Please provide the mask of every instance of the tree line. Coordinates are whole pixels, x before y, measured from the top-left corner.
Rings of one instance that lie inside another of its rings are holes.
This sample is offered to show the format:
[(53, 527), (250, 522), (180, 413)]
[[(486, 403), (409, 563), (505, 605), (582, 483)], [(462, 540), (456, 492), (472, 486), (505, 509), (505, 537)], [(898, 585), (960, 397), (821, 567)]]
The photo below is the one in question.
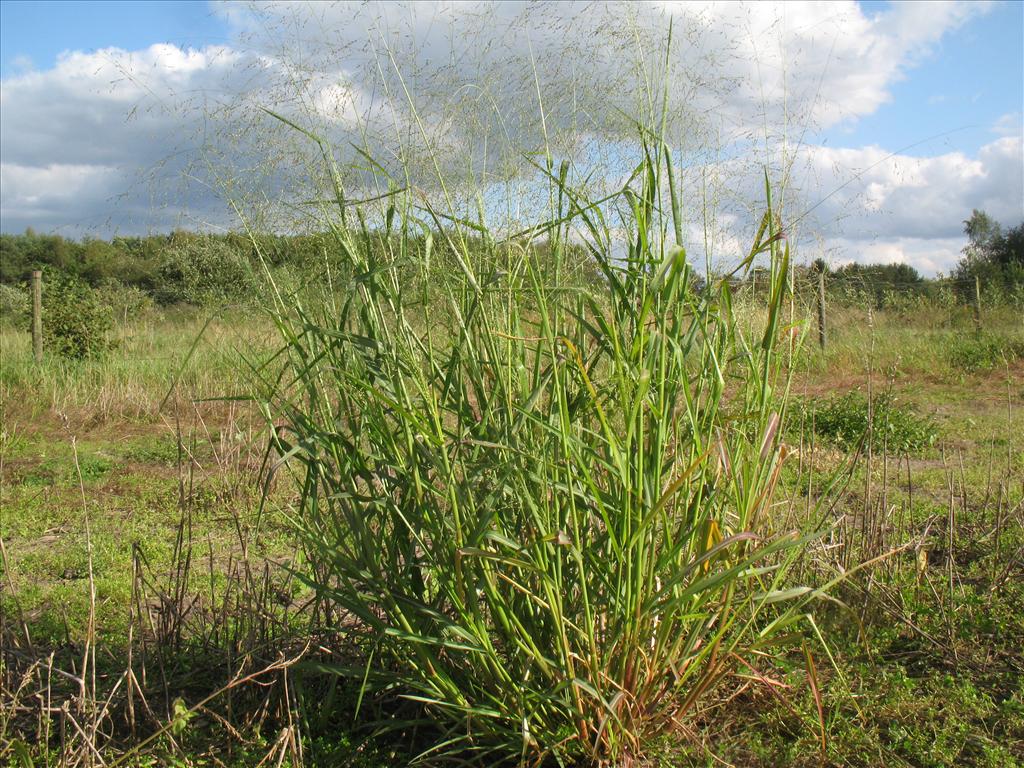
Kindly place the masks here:
[(23, 234), (0, 234), (0, 283), (9, 285), (27, 282), (33, 270), (42, 270), (53, 278), (76, 281), (95, 289), (123, 287), (140, 291), (162, 306), (183, 303), (200, 305), (255, 296), (258, 289), (257, 252), (271, 268), (287, 266), (306, 267), (316, 260), (322, 265), (325, 258), (336, 262), (341, 258), (333, 239), (324, 235), (264, 235), (254, 241), (247, 235), (238, 233), (208, 234), (182, 231), (142, 237), (116, 237), (109, 241), (92, 238), (77, 241), (57, 235), (39, 234), (29, 229)]
[(994, 220), (982, 211), (975, 209), (971, 217), (963, 222), (968, 241), (958, 262), (948, 275), (940, 274), (933, 278), (925, 278), (913, 266), (903, 263), (850, 263), (833, 269), (822, 259), (817, 259), (805, 268), (797, 268), (797, 281), (812, 289), (820, 273), (824, 273), (830, 300), (872, 304), (877, 309), (905, 304), (909, 301), (947, 303), (952, 300), (967, 304), (974, 300), (977, 285), (987, 304), (1008, 304), (1024, 308), (1024, 223), (1005, 230)]
[[(241, 233), (209, 234), (182, 231), (142, 237), (88, 238), (79, 241), (28, 229), (24, 234), (0, 234), (0, 284), (12, 287), (27, 282), (33, 270), (44, 270), (44, 280), (75, 284), (107, 293), (108, 303), (121, 308), (148, 302), (163, 306), (178, 304), (204, 305), (254, 299), (260, 295), (262, 264), (275, 271), (289, 273), (298, 281), (322, 273), (323, 268), (343, 269), (344, 255), (336, 239), (328, 233), (250, 236)], [(948, 277), (926, 278), (908, 264), (849, 264), (833, 269), (820, 259), (796, 273), (811, 284), (819, 271), (826, 274), (829, 294), (834, 300), (869, 301), (882, 308), (895, 296), (934, 299), (952, 292), (959, 301), (971, 301), (977, 277), (988, 302), (1024, 305), (1024, 223), (1005, 230), (984, 212), (976, 210), (964, 224), (968, 240), (961, 259)], [(434, 237), (433, 252), (440, 268), (444, 268), (444, 238)], [(423, 251), (423, 238), (418, 236), (403, 250), (412, 257)], [(544, 245), (537, 248), (538, 261), (543, 261)], [(579, 254), (583, 272), (588, 273), (583, 255)], [(4, 291), (10, 304), (11, 288)]]

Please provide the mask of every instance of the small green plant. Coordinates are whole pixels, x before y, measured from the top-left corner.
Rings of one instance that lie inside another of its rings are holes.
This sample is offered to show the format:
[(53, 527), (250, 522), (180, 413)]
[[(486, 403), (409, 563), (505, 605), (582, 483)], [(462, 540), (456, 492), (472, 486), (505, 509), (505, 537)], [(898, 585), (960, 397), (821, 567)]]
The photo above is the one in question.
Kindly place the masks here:
[(102, 478), (113, 469), (114, 465), (112, 461), (107, 457), (88, 454), (84, 454), (79, 457), (78, 473), (80, 472), (82, 480), (87, 482), (96, 480)]
[(873, 449), (904, 452), (922, 450), (932, 445), (938, 435), (936, 425), (929, 419), (921, 416), (888, 394), (876, 395), (870, 402), (865, 394), (857, 389), (828, 399), (813, 398), (795, 403), (795, 414), (791, 423), (796, 428), (801, 422), (805, 428), (812, 428), (816, 434), (829, 439), (842, 448), (854, 447), (869, 436)]
[(0, 410), (0, 458), (9, 457), (17, 454), (24, 449), (26, 442), (23, 432), (19, 429), (17, 423), (7, 423), (3, 416), (3, 412)]
[(46, 350), (67, 359), (79, 360), (98, 356), (110, 348), (108, 334), (112, 326), (112, 315), (109, 307), (95, 291), (77, 279), (59, 274), (46, 274), (43, 283), (43, 343)]
[(128, 461), (146, 464), (158, 464), (168, 466), (174, 466), (181, 458), (177, 441), (167, 436), (162, 435), (156, 437), (139, 439), (126, 444), (118, 453), (120, 458)]
[(958, 335), (952, 339), (947, 348), (948, 360), (953, 367), (967, 373), (972, 373), (990, 370), (1024, 356), (1024, 339), (1018, 339), (990, 332), (983, 332), (979, 334), (967, 335)]
[(173, 701), (173, 718), (171, 722), (171, 732), (176, 736), (180, 736), (185, 732), (194, 713), (186, 704), (182, 698), (178, 697)]

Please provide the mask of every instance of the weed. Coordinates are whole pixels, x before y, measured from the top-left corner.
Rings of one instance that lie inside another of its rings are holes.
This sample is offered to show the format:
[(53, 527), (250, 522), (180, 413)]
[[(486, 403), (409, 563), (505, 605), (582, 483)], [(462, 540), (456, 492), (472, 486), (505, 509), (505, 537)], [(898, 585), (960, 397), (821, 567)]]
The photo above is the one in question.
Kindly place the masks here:
[(972, 335), (961, 334), (954, 337), (947, 348), (948, 359), (951, 366), (967, 373), (975, 373), (989, 370), (1006, 364), (1024, 356), (1024, 339), (990, 332)]
[(921, 416), (889, 394), (876, 395), (870, 403), (863, 392), (855, 390), (826, 399), (814, 398), (794, 401), (795, 414), (791, 424), (802, 423), (808, 428), (812, 425), (816, 433), (831, 440), (838, 446), (849, 449), (856, 446), (870, 435), (871, 446), (879, 450), (885, 448), (893, 452), (919, 452), (933, 445), (938, 435), (937, 428), (931, 419)]
[[(119, 447), (118, 454), (127, 460), (143, 464), (155, 464), (169, 467), (174, 466), (182, 457), (176, 440), (171, 435), (163, 435), (159, 436), (137, 439)], [(195, 447), (189, 446), (189, 453), (194, 455), (199, 450)]]

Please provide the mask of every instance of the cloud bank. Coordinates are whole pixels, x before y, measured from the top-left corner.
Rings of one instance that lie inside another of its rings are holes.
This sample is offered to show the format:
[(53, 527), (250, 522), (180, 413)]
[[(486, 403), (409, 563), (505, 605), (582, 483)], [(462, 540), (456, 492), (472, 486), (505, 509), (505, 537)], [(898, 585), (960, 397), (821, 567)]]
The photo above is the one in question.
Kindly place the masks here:
[[(947, 35), (987, 8), (980, 3), (898, 3), (882, 14), (866, 15), (857, 3), (539, 3), (427, 2), (392, 4), (278, 2), (253, 6), (233, 2), (214, 7), (234, 28), (233, 43), (192, 50), (165, 44), (134, 50), (67, 51), (50, 69), (21, 71), (5, 79), (0, 90), (0, 215), (3, 231), (40, 230), (76, 235), (162, 231), (175, 227), (232, 227), (235, 223), (224, 190), (279, 202), (323, 183), (311, 146), (259, 109), (265, 106), (331, 138), (343, 168), (356, 159), (349, 142), (372, 148), (384, 164), (405, 162), (426, 180), (432, 172), (430, 149), (448, 173), (486, 187), (511, 184), (524, 170), (523, 152), (550, 146), (554, 154), (576, 157), (579, 172), (614, 178), (632, 161), (623, 141), (635, 135), (622, 114), (641, 115), (663, 96), (658, 82), (668, 74), (668, 137), (682, 160), (684, 188), (693, 200), (710, 184), (724, 206), (720, 221), (743, 232), (744, 220), (733, 210), (758, 199), (756, 164), (766, 161), (794, 190), (789, 214), (802, 215), (803, 255), (842, 261), (904, 261), (926, 272), (951, 269), (963, 244), (961, 223), (975, 207), (1013, 224), (1024, 209), (1020, 115), (1007, 115), (993, 127), (993, 140), (972, 157), (957, 152), (920, 157), (892, 153), (893, 147), (831, 147), (817, 143), (823, 131), (869, 116), (891, 100), (893, 87)], [(671, 20), (674, 48), (666, 62), (662, 46)]]

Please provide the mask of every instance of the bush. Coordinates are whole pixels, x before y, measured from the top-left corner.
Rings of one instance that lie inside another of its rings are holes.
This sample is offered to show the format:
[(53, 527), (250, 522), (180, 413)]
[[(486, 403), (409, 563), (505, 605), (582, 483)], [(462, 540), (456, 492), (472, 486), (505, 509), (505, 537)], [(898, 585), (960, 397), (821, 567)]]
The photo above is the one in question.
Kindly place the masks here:
[(226, 240), (197, 236), (181, 238), (182, 242), (170, 247), (165, 254), (156, 279), (155, 299), (162, 304), (185, 303), (200, 305), (255, 297), (257, 290), (257, 281), (248, 257), (234, 248)]
[(947, 347), (948, 360), (951, 366), (967, 373), (972, 373), (989, 370), (1024, 356), (1024, 340), (1014, 338), (989, 332), (984, 332), (980, 334), (956, 336)]
[(154, 301), (146, 291), (131, 285), (125, 285), (114, 280), (108, 280), (95, 290), (101, 301), (110, 308), (111, 312), (115, 318), (132, 319), (154, 308)]
[(7, 323), (24, 324), (24, 320), (29, 316), (31, 309), (31, 301), (28, 289), (23, 286), (0, 284), (0, 319)]
[(42, 320), (44, 349), (65, 358), (78, 360), (100, 355), (110, 347), (107, 335), (112, 326), (112, 314), (110, 308), (95, 291), (76, 279), (50, 273), (43, 276), (43, 313)]
[(796, 403), (794, 411), (807, 428), (813, 427), (815, 433), (845, 448), (856, 446), (868, 433), (869, 424), (871, 428), (871, 447), (877, 450), (885, 449), (894, 452), (919, 451), (931, 446), (937, 437), (937, 428), (931, 420), (920, 416), (888, 394), (875, 396), (870, 408), (866, 394), (856, 390), (825, 400), (814, 398)]
[(963, 251), (964, 255), (952, 274), (959, 282), (962, 295), (966, 302), (974, 301), (975, 280), (979, 280), (986, 303), (1006, 303), (1019, 307), (1024, 306), (1024, 223), (1003, 232), (1001, 226), (984, 212), (975, 209), (970, 219), (964, 222), (969, 244)]

